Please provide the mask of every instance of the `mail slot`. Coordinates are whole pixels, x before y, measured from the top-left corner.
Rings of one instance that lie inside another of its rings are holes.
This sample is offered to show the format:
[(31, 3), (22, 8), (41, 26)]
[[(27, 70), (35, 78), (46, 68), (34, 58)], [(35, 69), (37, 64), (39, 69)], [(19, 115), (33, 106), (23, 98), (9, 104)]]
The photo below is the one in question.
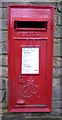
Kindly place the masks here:
[(8, 78), (9, 82), (8, 87), (9, 91), (8, 96), (9, 96), (8, 103), (9, 112), (51, 112), (52, 108), (52, 72), (53, 54), (53, 36), (54, 38), (53, 32), (54, 26), (53, 28), (54, 19), (54, 15), (53, 17), (54, 11), (54, 6), (50, 5), (27, 5), (9, 5), (9, 9), (8, 25)]

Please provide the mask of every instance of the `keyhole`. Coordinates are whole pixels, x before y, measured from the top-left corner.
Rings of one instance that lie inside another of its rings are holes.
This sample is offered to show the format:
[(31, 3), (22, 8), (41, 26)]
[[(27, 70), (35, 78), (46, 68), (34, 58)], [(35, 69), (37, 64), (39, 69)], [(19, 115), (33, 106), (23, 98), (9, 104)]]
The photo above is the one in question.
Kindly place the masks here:
[(22, 77), (20, 76), (21, 81), (22, 79)]

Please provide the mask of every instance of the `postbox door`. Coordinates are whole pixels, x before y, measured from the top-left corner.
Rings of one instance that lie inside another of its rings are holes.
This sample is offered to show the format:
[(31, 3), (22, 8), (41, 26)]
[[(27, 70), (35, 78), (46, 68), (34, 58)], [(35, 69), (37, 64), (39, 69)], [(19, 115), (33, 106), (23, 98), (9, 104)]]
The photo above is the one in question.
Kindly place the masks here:
[(28, 5), (24, 6), (25, 5), (19, 6), (14, 6), (10, 5), (9, 8), (9, 13), (10, 15), (8, 21), (8, 32), (9, 30), (8, 39), (8, 68), (9, 90), (9, 111), (12, 112), (51, 112), (52, 104), (52, 68), (53, 50), (53, 8), (55, 7), (51, 6), (32, 6)]
[[(15, 90), (15, 97), (16, 97), (15, 101), (16, 105), (14, 106), (29, 107), (27, 106), (32, 107), (32, 106), (35, 107), (37, 106), (37, 107), (41, 106), (42, 107), (46, 107), (46, 97), (45, 99), (46, 93), (46, 86), (45, 88), (46, 84), (45, 80), (46, 74), (46, 41), (48, 40), (36, 39), (38, 40), (34, 39), (35, 40), (31, 39), (31, 40), (22, 39), (20, 40), (15, 40), (15, 52), (14, 50), (15, 56), (15, 87), (16, 85)], [(30, 64), (30, 66), (29, 65), (29, 62), (32, 62), (32, 64)], [(28, 61), (26, 64), (26, 60)], [(25, 60), (23, 63), (24, 58)], [(35, 67), (33, 68), (33, 65)], [(36, 61), (37, 58), (37, 63)], [(31, 67), (32, 67), (32, 68), (28, 68)], [(35, 69), (36, 70), (32, 70), (34, 69)], [(26, 69), (30, 69), (28, 70)], [(30, 70), (31, 69), (31, 72)]]

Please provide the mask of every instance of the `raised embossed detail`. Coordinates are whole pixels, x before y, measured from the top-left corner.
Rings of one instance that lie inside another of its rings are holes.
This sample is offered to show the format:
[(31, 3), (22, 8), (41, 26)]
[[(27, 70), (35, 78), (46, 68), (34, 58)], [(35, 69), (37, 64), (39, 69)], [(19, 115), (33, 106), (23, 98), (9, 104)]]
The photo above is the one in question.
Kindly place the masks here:
[(33, 95), (37, 97), (38, 99), (39, 97), (37, 94), (39, 90), (39, 85), (34, 85), (34, 80), (28, 80), (26, 85), (23, 86), (23, 97), (26, 98), (31, 98)]

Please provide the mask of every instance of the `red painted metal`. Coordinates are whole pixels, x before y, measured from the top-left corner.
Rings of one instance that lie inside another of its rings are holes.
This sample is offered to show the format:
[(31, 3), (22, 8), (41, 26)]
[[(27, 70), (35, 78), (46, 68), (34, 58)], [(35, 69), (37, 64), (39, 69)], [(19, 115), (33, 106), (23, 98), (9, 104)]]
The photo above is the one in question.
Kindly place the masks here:
[[(54, 6), (40, 5), (9, 5), (8, 20), (8, 68), (9, 90), (8, 96), (9, 106), (9, 112), (51, 112), (52, 108), (52, 71), (53, 53), (53, 26), (54, 20), (53, 16), (54, 12)], [(33, 73), (22, 74), (21, 70), (22, 68), (22, 49), (27, 47), (28, 48), (39, 48), (39, 74), (31, 74)]]

